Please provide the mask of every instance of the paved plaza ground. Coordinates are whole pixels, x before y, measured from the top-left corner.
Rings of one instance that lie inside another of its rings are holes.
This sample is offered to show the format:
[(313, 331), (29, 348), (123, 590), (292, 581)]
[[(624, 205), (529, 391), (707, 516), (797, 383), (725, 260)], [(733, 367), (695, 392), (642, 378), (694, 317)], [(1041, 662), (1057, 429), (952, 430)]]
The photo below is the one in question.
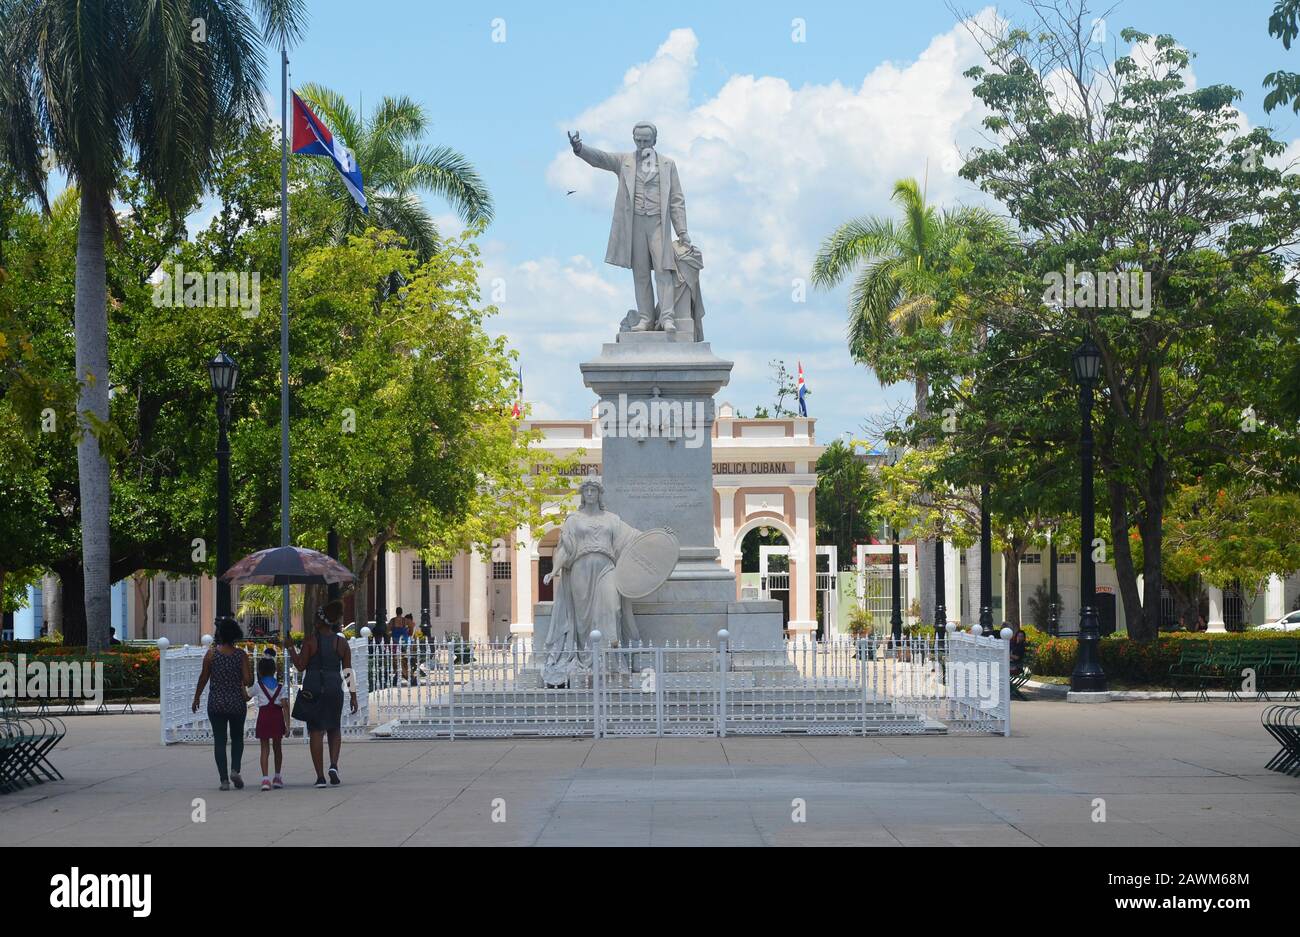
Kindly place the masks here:
[[(1136, 702), (1085, 706), (1050, 700), (1015, 704), (1012, 738), (983, 737), (565, 740), (347, 741), (341, 762), (344, 786), (316, 791), (304, 744), (288, 744), (286, 790), (259, 792), (255, 745), (245, 750), (244, 791), (218, 792), (210, 747), (201, 745), (159, 746), (156, 715), (74, 717), (53, 761), (68, 779), (0, 797), (0, 846), (31, 845), (833, 845), (1300, 845), (1300, 781), (1263, 769), (1276, 747), (1258, 721), (1265, 704)], [(194, 798), (206, 801), (206, 823), (193, 822)], [(1106, 822), (1093, 822), (1096, 798), (1105, 799)], [(806, 822), (793, 821), (796, 798), (806, 805)]]

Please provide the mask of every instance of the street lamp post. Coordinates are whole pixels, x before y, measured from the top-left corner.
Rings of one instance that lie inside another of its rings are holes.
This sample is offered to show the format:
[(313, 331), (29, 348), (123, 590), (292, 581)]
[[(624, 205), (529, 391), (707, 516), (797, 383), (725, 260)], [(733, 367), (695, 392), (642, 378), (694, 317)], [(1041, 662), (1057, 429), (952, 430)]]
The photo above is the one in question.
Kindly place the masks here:
[(935, 599), (934, 622), (936, 642), (938, 646), (942, 647), (945, 639), (947, 619), (945, 585), (944, 548), (944, 542), (941, 534), (935, 538)]
[(1049, 595), (1048, 618), (1048, 633), (1054, 636), (1059, 635), (1059, 608), (1057, 600), (1058, 592), (1058, 558), (1056, 541), (1053, 535), (1049, 545)]
[[(900, 547), (897, 527), (891, 522), (892, 544), (892, 595), (891, 618), (891, 634), (893, 642), (898, 643), (902, 641), (903, 623), (901, 600), (901, 562)], [(888, 452), (889, 466), (896, 466), (900, 456), (900, 449), (896, 446), (891, 446)]]
[(988, 501), (989, 497), (989, 485), (985, 483), (981, 485), (980, 500), (980, 604), (978, 623), (983, 635), (993, 635), (992, 600), (991, 519)]
[(377, 551), (375, 574), (376, 606), (375, 611), (375, 629), (384, 634), (386, 640), (391, 640), (392, 636), (386, 632), (387, 616), (387, 593), (386, 556), (387, 550), (386, 543), (381, 543)]
[(1099, 620), (1095, 608), (1095, 569), (1091, 553), (1095, 532), (1095, 509), (1093, 483), (1093, 437), (1091, 423), (1093, 388), (1098, 379), (1101, 363), (1100, 349), (1089, 337), (1073, 354), (1072, 361), (1074, 377), (1080, 388), (1081, 434), (1080, 443), (1081, 465), (1081, 535), (1079, 547), (1080, 593), (1081, 609), (1076, 662), (1071, 677), (1071, 689), (1076, 692), (1106, 692), (1107, 682), (1100, 660), (1099, 648), (1100, 638)]
[(427, 637), (431, 635), (430, 606), (430, 571), (428, 561), (421, 558), (421, 618), (420, 622), (422, 634)]
[(215, 394), (218, 423), (217, 460), (217, 564), (216, 615), (218, 619), (231, 617), (231, 605), (230, 586), (219, 579), (230, 566), (230, 479), (229, 468), (230, 452), (228, 434), (229, 412), (229, 399), (237, 387), (239, 372), (237, 363), (221, 350), (208, 364), (211, 386)]

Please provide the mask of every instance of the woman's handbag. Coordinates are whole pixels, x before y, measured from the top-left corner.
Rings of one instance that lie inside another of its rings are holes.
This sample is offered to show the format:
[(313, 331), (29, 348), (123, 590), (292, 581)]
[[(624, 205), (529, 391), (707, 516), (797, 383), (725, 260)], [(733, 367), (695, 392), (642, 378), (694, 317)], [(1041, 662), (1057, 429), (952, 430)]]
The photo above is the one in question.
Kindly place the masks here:
[(318, 670), (308, 670), (303, 677), (302, 683), (296, 694), (291, 714), (292, 718), (304, 722), (310, 722), (315, 720), (319, 711), (322, 699), (322, 673)]

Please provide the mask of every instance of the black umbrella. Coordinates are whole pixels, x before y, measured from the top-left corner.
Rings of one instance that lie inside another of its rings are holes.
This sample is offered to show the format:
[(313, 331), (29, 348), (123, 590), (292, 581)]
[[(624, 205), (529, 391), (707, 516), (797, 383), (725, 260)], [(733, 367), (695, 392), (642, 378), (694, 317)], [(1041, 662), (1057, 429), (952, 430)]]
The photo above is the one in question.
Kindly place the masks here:
[(309, 549), (289, 546), (265, 549), (246, 556), (232, 565), (220, 578), (231, 583), (267, 585), (313, 584), (331, 584), (349, 582), (355, 579), (354, 574), (343, 564), (323, 553)]

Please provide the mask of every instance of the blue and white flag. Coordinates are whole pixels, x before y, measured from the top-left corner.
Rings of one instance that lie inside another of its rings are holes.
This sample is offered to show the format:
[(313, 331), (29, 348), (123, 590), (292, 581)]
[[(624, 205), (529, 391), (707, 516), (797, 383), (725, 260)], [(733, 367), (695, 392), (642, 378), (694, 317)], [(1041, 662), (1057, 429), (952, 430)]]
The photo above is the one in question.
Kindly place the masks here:
[(293, 109), (292, 152), (296, 155), (308, 155), (325, 156), (331, 158), (341, 175), (347, 191), (367, 215), (368, 205), (364, 195), (362, 175), (353, 152), (333, 137), (332, 133), (297, 94), (293, 92)]

